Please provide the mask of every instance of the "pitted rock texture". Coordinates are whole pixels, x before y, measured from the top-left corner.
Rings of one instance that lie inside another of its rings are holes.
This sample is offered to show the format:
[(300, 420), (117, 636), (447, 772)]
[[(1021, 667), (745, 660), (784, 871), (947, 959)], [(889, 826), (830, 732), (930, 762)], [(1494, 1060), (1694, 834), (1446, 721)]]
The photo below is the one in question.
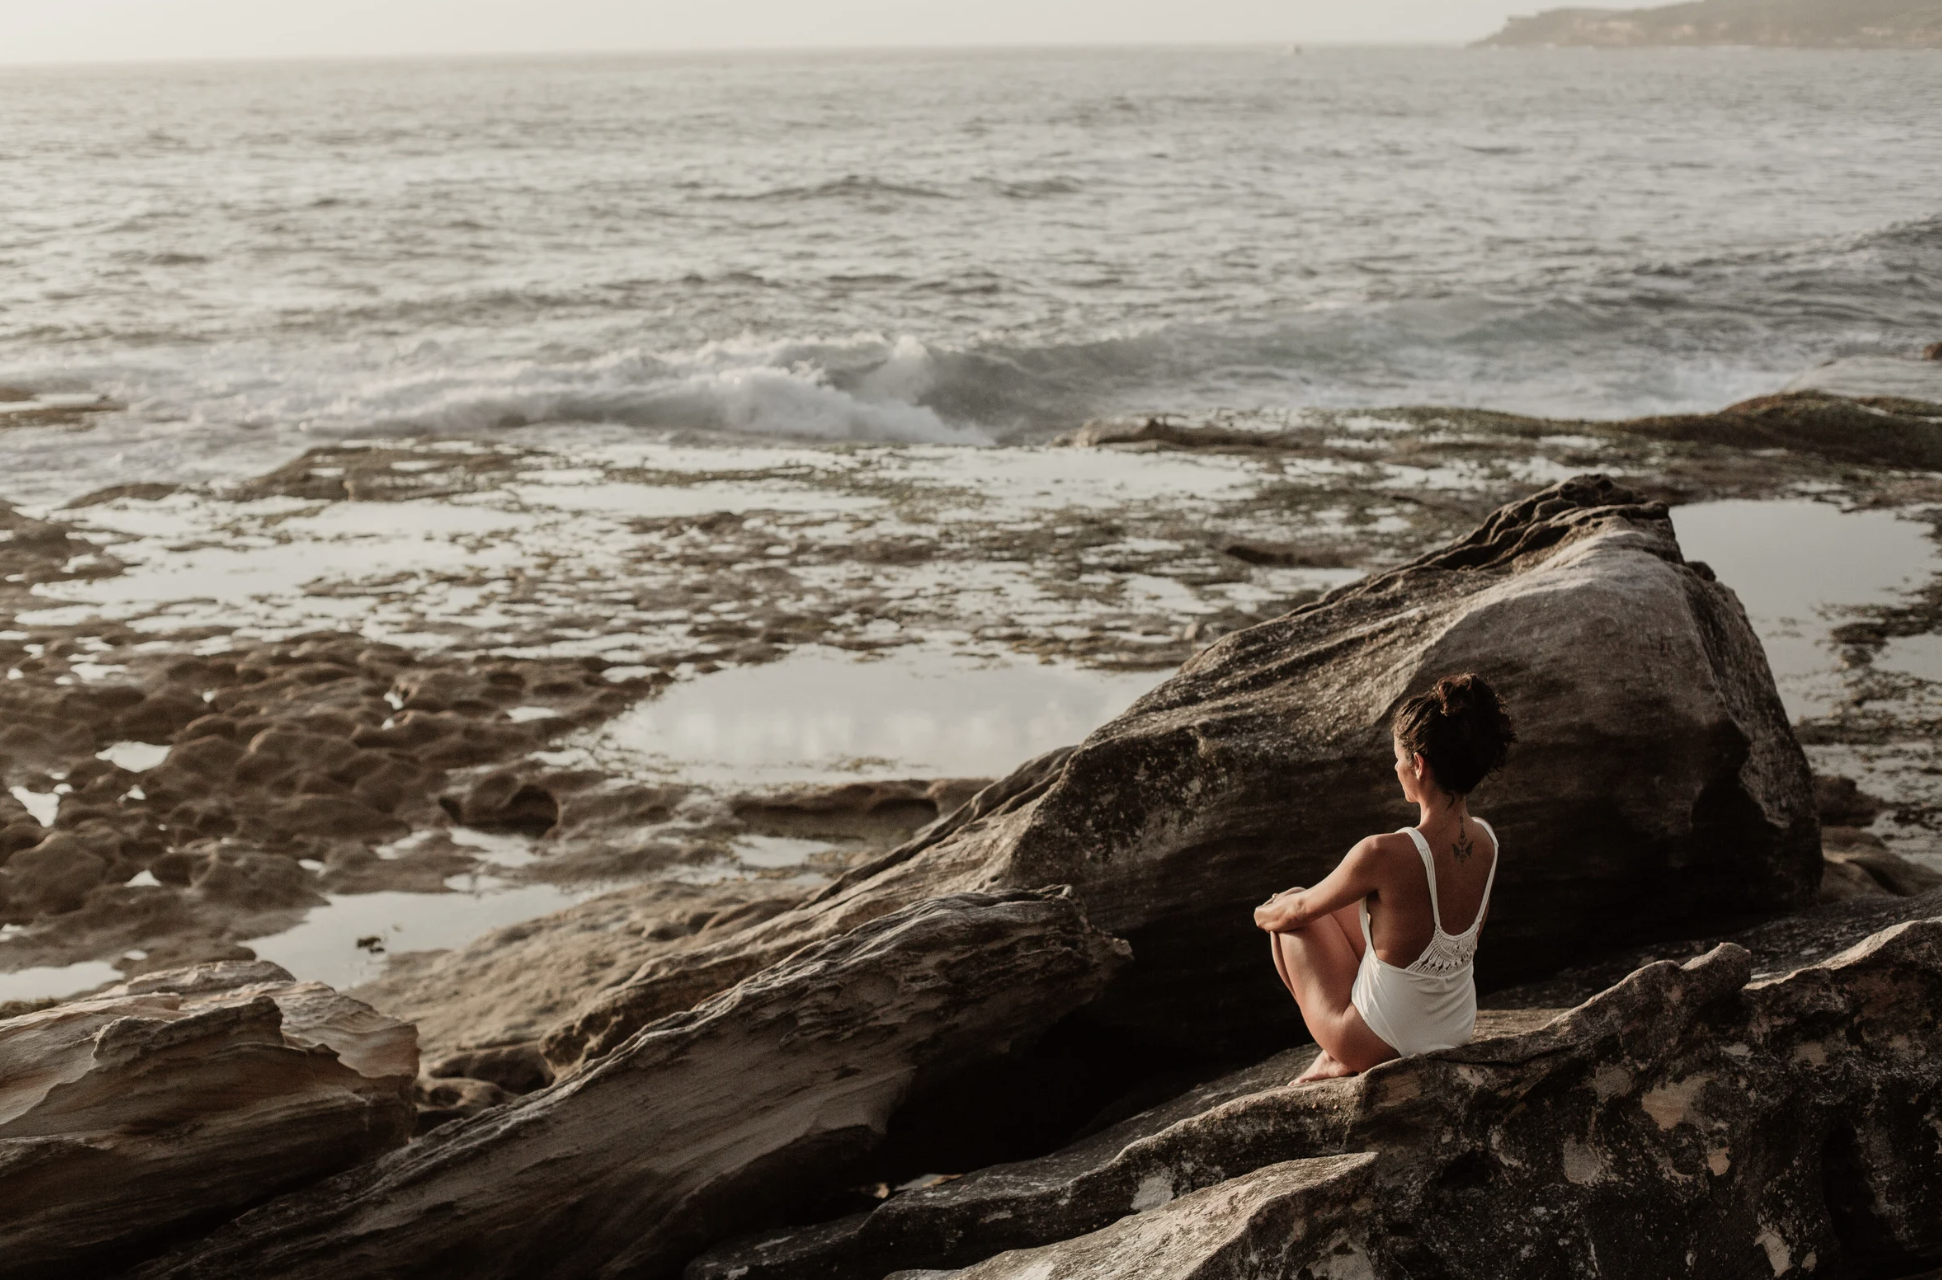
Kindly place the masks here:
[[(1305, 1044), (1189, 1090), (1170, 1101), (1105, 1128), (1043, 1158), (977, 1170), (962, 1177), (893, 1195), (875, 1210), (807, 1228), (785, 1228), (755, 1234), (710, 1251), (688, 1267), (687, 1280), (839, 1280), (843, 1277), (874, 1276), (890, 1265), (922, 1269), (983, 1258), (1003, 1249), (1026, 1249), (1107, 1223), (1128, 1210), (1145, 1211), (1172, 1199), (1172, 1176), (1142, 1175), (1129, 1193), (1118, 1171), (1128, 1151), (1186, 1121), (1240, 1098), (1282, 1088), (1306, 1069), (1318, 1051)], [(1550, 1022), (1560, 1010), (1480, 1011), (1478, 1041), (1522, 1034)], [(1098, 1190), (1102, 1178), (1112, 1185), (1102, 1198)]]
[(152, 974), (94, 996), (0, 1022), (0, 1274), (9, 1280), (103, 1274), (211, 1223), (406, 1142), (415, 1121), (410, 1089), (418, 1066), (413, 1028), (317, 983), (298, 983), (272, 963), (232, 962)]
[(1040, 1277), (1074, 1280), (1254, 1280), (1267, 1276), (1357, 1278), (1372, 1275), (1363, 1235), (1374, 1186), (1373, 1153), (1279, 1163), (1188, 1195), (1147, 1212), (1130, 1215), (1106, 1229), (1052, 1245), (1002, 1255), (956, 1275), (966, 1280), (1023, 1280)]
[[(10, 795), (0, 805), (0, 922), (24, 926), (0, 948), (0, 963), (11, 970), (147, 952), (136, 973), (207, 959), (248, 958), (241, 941), (290, 928), (323, 894), (392, 889), (444, 892), (448, 877), (475, 868), (477, 851), (429, 838), (388, 859), (375, 851), (387, 842), (457, 822), (536, 835), (558, 828), (598, 841), (614, 825), (668, 812), (669, 789), (602, 786), (603, 776), (525, 765), (526, 756), (561, 731), (602, 721), (650, 688), (651, 681), (609, 682), (597, 662), (447, 659), (328, 632), (203, 656), (141, 652), (130, 636), (110, 676), (76, 684), (73, 667), (101, 657), (60, 641), (18, 661), (21, 678), (0, 682), (0, 784), (47, 796), (53, 813), (46, 826)], [(134, 770), (110, 758), (135, 743), (167, 749), (154, 764)], [(519, 720), (506, 712), (520, 706), (551, 708), (552, 716)]]
[(650, 1019), (687, 1006), (796, 948), (935, 893), (1010, 885), (1070, 883), (1097, 922), (1132, 942), (1138, 959), (1091, 1015), (1159, 1038), (1200, 1045), (1291, 1032), (1298, 1018), (1246, 923), (1253, 905), (1277, 889), (1319, 881), (1358, 838), (1409, 821), (1393, 780), (1388, 720), (1401, 701), (1452, 671), (1479, 670), (1501, 689), (1520, 724), (1509, 768), (1475, 797), (1504, 840), (1491, 931), (1478, 962), (1486, 985), (1542, 973), (1634, 941), (1684, 934), (1813, 902), (1822, 868), (1811, 775), (1779, 700), (1762, 650), (1733, 594), (1681, 556), (1666, 510), (1592, 476), (1563, 483), (1500, 510), (1467, 539), (1216, 643), (1078, 747), (1034, 760), (901, 849), (842, 878), (805, 906), (711, 947), (646, 962), (628, 985), (602, 995), (545, 1042), (556, 1069), (571, 1070), (609, 1050)]
[[(1898, 904), (1922, 911), (1803, 967), (1756, 979), (1751, 952), (1728, 942), (1685, 964), (1654, 961), (1567, 1013), (1529, 1015), (1542, 1026), (1380, 1066), (1360, 1077), (1303, 1086), (1286, 1084), (1302, 1065), (1291, 1054), (1049, 1156), (898, 1194), (870, 1214), (797, 1231), (775, 1231), (717, 1248), (691, 1265), (688, 1280), (876, 1280), (891, 1271), (1010, 1278), (1105, 1275), (1455, 1277), (1639, 1277), (1906, 1276), (1942, 1259), (1942, 1026), (1942, 894)], [(1260, 1174), (1374, 1152), (1367, 1182), (1310, 1181), (1304, 1194), (1331, 1226), (1302, 1245), (1237, 1270), (1230, 1261), (1257, 1205)], [(1840, 939), (1841, 912), (1830, 912), (1824, 938)], [(1120, 1272), (1097, 1270), (1094, 1259), (1116, 1259)]]
[(405, 1151), (273, 1203), (141, 1273), (150, 1277), (394, 1277), (671, 1276), (704, 1244), (808, 1194), (879, 1140), (902, 1100), (1039, 1031), (1097, 993), (1126, 959), (1125, 945), (1089, 926), (1074, 901), (1053, 891), (932, 899), (803, 953), (695, 1009), (649, 1026), (593, 1070), (467, 1120), (453, 1120)]

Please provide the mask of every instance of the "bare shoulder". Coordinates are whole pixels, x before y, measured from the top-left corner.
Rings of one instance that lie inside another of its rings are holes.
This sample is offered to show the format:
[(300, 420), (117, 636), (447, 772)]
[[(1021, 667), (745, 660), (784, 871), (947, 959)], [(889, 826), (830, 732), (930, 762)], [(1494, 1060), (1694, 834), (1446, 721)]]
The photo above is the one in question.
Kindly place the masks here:
[(1487, 853), (1493, 860), (1498, 851), (1498, 842), (1495, 830), (1486, 820), (1472, 813), (1469, 817), (1469, 826), (1474, 828), (1474, 832), (1464, 837), (1460, 837), (1461, 842), (1459, 852), (1466, 855), (1472, 852)]
[(1367, 836), (1351, 850), (1350, 857), (1359, 859), (1371, 867), (1381, 867), (1395, 863), (1406, 856), (1413, 865), (1417, 860), (1414, 842), (1406, 835), (1399, 832), (1394, 832)]

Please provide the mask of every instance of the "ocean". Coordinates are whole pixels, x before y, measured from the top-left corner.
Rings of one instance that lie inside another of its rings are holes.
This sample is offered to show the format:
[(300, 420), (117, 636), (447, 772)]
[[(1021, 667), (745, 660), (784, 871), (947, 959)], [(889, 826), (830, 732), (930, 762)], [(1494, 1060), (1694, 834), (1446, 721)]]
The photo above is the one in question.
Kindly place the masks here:
[(1040, 441), (1098, 415), (1433, 402), (1595, 418), (1723, 406), (1837, 355), (1904, 354), (1942, 334), (1942, 54), (1755, 50), (1256, 49), (731, 55), (8, 69), (0, 71), (0, 386), (108, 396), (123, 406), (87, 430), (18, 428), (0, 438), (9, 501), (50, 502), (121, 480), (214, 480), (272, 466), (320, 439), (590, 428), (695, 441), (1010, 443)]

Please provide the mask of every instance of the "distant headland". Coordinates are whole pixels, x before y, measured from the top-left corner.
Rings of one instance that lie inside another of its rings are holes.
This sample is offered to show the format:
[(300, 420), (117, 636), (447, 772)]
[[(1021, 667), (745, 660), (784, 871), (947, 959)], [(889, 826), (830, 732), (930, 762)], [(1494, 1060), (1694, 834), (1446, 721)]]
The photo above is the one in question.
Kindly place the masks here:
[(1488, 46), (1580, 46), (1615, 47), (1732, 45), (1819, 48), (1942, 48), (1942, 0), (1697, 0), (1647, 9), (1561, 8), (1509, 19), (1503, 30), (1479, 43)]

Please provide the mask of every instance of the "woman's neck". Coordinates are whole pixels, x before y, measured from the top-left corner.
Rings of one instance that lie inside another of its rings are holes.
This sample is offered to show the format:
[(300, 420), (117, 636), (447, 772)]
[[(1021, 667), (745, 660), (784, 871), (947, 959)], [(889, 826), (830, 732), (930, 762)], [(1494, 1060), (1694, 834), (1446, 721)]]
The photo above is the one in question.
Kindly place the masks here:
[(1453, 819), (1459, 824), (1468, 817), (1467, 806), (1467, 797), (1444, 795), (1426, 796), (1419, 800), (1419, 828), (1427, 828), (1448, 819)]

